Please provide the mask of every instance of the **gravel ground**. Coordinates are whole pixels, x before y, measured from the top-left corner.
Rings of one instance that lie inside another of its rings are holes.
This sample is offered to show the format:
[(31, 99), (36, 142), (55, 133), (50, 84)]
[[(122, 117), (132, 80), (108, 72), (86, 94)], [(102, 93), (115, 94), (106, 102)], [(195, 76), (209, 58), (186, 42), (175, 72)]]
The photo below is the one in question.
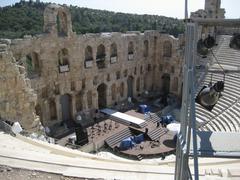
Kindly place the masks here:
[[(44, 172), (36, 171), (21, 169), (13, 168), (5, 166), (1, 166), (0, 164), (0, 180), (90, 180), (90, 179), (82, 178), (69, 177), (57, 174), (49, 173)], [(91, 179), (91, 180), (95, 180), (93, 179)]]

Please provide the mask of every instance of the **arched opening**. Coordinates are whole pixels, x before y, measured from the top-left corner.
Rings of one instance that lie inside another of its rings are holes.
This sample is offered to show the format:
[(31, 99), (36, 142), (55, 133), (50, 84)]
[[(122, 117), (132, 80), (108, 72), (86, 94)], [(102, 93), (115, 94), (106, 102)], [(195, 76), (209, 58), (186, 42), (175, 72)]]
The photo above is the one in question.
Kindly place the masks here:
[(172, 57), (172, 45), (170, 41), (165, 41), (163, 44), (163, 57)]
[(131, 76), (129, 76), (127, 80), (128, 90), (128, 97), (133, 97), (133, 84), (134, 78)]
[(121, 73), (122, 72), (118, 71), (116, 73), (116, 80), (117, 80), (121, 78)]
[(129, 41), (128, 48), (128, 60), (133, 60), (134, 50), (134, 46), (132, 40), (130, 43)]
[(85, 48), (85, 68), (91, 68), (93, 65), (93, 56), (92, 47), (88, 46)]
[(123, 97), (124, 95), (124, 84), (125, 83), (121, 82), (120, 89), (120, 96)]
[(141, 66), (140, 69), (140, 74), (144, 73), (143, 72), (143, 66)]
[(139, 93), (140, 89), (140, 77), (138, 77), (136, 83), (136, 91), (138, 91)]
[(72, 119), (72, 99), (70, 95), (69, 94), (65, 94), (61, 96), (60, 100), (62, 112), (62, 118), (63, 122), (65, 122), (68, 126), (71, 123)]
[(176, 77), (174, 77), (173, 82), (173, 86), (172, 87), (173, 91), (177, 92), (178, 88), (178, 78)]
[(165, 94), (169, 94), (170, 90), (170, 75), (168, 74), (164, 74), (162, 77), (162, 83), (163, 81), (162, 88), (162, 92)]
[(32, 53), (27, 55), (26, 58), (26, 64), (27, 74), (30, 79), (40, 75), (41, 70), (40, 66), (40, 62), (38, 53), (34, 52)]
[(35, 111), (37, 116), (39, 116), (41, 124), (42, 122), (43, 124), (42, 119), (42, 112), (41, 107), (38, 103), (35, 107)]
[(112, 43), (114, 44), (111, 44), (111, 50), (110, 48), (111, 53), (110, 62), (112, 63), (116, 63), (117, 61), (117, 47), (116, 43)]
[(148, 73), (146, 73), (144, 79), (144, 90), (151, 91), (153, 90), (153, 88), (152, 75), (151, 77), (152, 73), (150, 72)]
[(57, 120), (57, 113), (55, 99), (50, 99), (49, 102), (50, 118), (52, 120)]
[(105, 56), (106, 56), (105, 52), (105, 48), (102, 44), (97, 47), (97, 52), (96, 61), (98, 69), (106, 68), (105, 67)]
[(144, 43), (144, 48), (143, 55), (144, 57), (148, 57), (149, 49), (149, 44), (147, 40), (145, 40)]
[(88, 108), (91, 109), (92, 105), (92, 91), (88, 91), (87, 94), (87, 98)]
[(67, 49), (65, 48), (61, 50), (58, 52), (58, 57), (59, 69), (60, 73), (64, 72), (68, 72), (69, 70), (69, 54)]
[(128, 73), (128, 70), (126, 68), (123, 73), (124, 77), (127, 77)]
[(117, 47), (116, 43), (112, 43), (111, 46), (111, 57), (113, 57), (117, 56)]
[(57, 28), (58, 36), (64, 36), (62, 37), (69, 35), (67, 34), (68, 32), (67, 20), (67, 16), (63, 11), (59, 11), (57, 15)]
[(98, 105), (99, 109), (106, 108), (107, 104), (107, 87), (106, 85), (102, 83), (102, 84), (99, 85), (97, 89), (98, 95)]
[(112, 97), (112, 101), (115, 101), (116, 99), (116, 85), (114, 84), (112, 84), (111, 89)]
[(80, 91), (76, 96), (76, 111), (79, 112), (83, 110), (82, 104), (83, 96), (83, 95)]

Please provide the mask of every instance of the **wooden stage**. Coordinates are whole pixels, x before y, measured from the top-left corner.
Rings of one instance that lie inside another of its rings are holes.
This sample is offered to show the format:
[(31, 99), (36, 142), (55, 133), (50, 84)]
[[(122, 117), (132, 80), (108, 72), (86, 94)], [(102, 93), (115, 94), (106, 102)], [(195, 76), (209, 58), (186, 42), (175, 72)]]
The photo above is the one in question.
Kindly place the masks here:
[[(145, 157), (149, 157), (160, 156), (164, 157), (169, 154), (175, 153), (175, 145), (174, 136), (175, 134), (169, 131), (164, 127), (159, 124), (160, 118), (155, 115), (149, 116), (148, 118), (144, 118), (144, 114), (139, 113), (133, 110), (129, 110), (131, 111), (124, 112), (128, 115), (134, 116), (134, 117), (146, 120), (146, 124), (143, 128), (138, 128), (121, 124), (110, 119), (111, 117), (101, 122), (95, 124), (87, 128), (88, 135), (88, 139), (89, 143), (79, 148), (80, 150), (86, 146), (93, 144), (93, 146), (100, 148), (104, 145), (112, 149), (112, 152), (116, 154), (120, 154), (133, 159), (138, 159), (140, 160)], [(119, 146), (121, 141), (131, 136), (135, 136), (140, 134), (144, 134), (147, 127), (148, 131), (145, 136), (145, 140), (139, 144), (136, 145), (130, 149), (123, 151), (119, 150)], [(76, 134), (74, 133), (61, 139), (56, 143), (63, 145), (69, 145), (68, 138)]]

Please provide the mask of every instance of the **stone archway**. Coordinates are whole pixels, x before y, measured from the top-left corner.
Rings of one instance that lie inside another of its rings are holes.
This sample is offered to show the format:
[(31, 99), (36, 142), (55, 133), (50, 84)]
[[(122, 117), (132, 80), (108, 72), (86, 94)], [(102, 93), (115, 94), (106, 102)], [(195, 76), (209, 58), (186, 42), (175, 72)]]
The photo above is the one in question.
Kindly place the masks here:
[(63, 11), (59, 11), (57, 15), (57, 31), (59, 36), (67, 36), (68, 31), (67, 16), (65, 12)]
[(84, 93), (80, 92), (76, 95), (76, 111), (79, 112), (83, 110), (83, 103), (82, 105), (83, 99), (83, 94)]
[(55, 34), (61, 37), (63, 36), (63, 37), (72, 35), (72, 27), (71, 14), (68, 8), (64, 6), (62, 6), (55, 4), (50, 4), (45, 8), (43, 16), (44, 18), (44, 27), (43, 29), (44, 33), (48, 33)]
[(98, 105), (99, 109), (102, 109), (107, 107), (107, 86), (103, 83), (99, 85), (97, 89), (98, 95)]
[(38, 117), (39, 115), (40, 121), (43, 125), (43, 119), (42, 115), (43, 117), (42, 113), (42, 109), (40, 105), (41, 104), (37, 104), (35, 107), (35, 112)]
[(168, 74), (163, 74), (162, 79), (162, 84), (163, 82), (162, 87), (162, 92), (165, 94), (169, 94), (170, 90), (170, 75)]
[(73, 119), (72, 118), (72, 99), (70, 95), (69, 94), (65, 94), (61, 96), (60, 100), (62, 112), (62, 121), (66, 123), (68, 126)]
[(49, 105), (50, 115), (50, 119), (53, 120), (57, 120), (57, 111), (56, 106), (55, 99), (51, 98), (49, 101)]
[(133, 86), (134, 78), (131, 76), (129, 76), (127, 80), (128, 92), (128, 97), (133, 97)]
[(153, 73), (149, 72), (145, 74), (144, 81), (144, 90), (151, 91), (153, 90), (152, 74)]

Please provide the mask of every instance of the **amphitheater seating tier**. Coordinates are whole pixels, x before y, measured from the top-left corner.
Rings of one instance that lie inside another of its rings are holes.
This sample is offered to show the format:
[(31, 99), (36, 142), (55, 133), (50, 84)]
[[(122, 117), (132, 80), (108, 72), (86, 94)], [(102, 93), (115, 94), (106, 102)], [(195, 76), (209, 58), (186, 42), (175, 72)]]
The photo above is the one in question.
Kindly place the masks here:
[[(236, 132), (240, 132), (240, 84), (239, 82), (240, 76), (239, 72), (229, 72), (225, 74), (225, 83), (224, 92), (222, 92), (222, 96), (211, 112), (206, 110), (202, 107), (196, 103), (196, 118), (199, 125), (199, 130), (206, 131), (215, 131)], [(213, 51), (219, 62), (222, 66), (231, 67), (235, 68), (240, 69), (240, 51), (235, 50), (230, 48), (229, 44), (231, 36), (220, 36), (218, 41), (218, 45)], [(209, 66), (209, 70), (213, 70), (205, 74), (205, 75), (198, 73), (197, 77), (205, 76), (204, 81), (200, 82), (197, 88), (196, 95), (198, 91), (199, 92), (203, 85), (207, 85), (212, 80), (213, 84), (217, 81), (223, 80), (223, 75), (220, 71), (216, 72), (221, 68), (215, 68), (217, 67), (215, 59), (211, 56), (211, 61)], [(200, 60), (200, 62), (204, 60)]]

